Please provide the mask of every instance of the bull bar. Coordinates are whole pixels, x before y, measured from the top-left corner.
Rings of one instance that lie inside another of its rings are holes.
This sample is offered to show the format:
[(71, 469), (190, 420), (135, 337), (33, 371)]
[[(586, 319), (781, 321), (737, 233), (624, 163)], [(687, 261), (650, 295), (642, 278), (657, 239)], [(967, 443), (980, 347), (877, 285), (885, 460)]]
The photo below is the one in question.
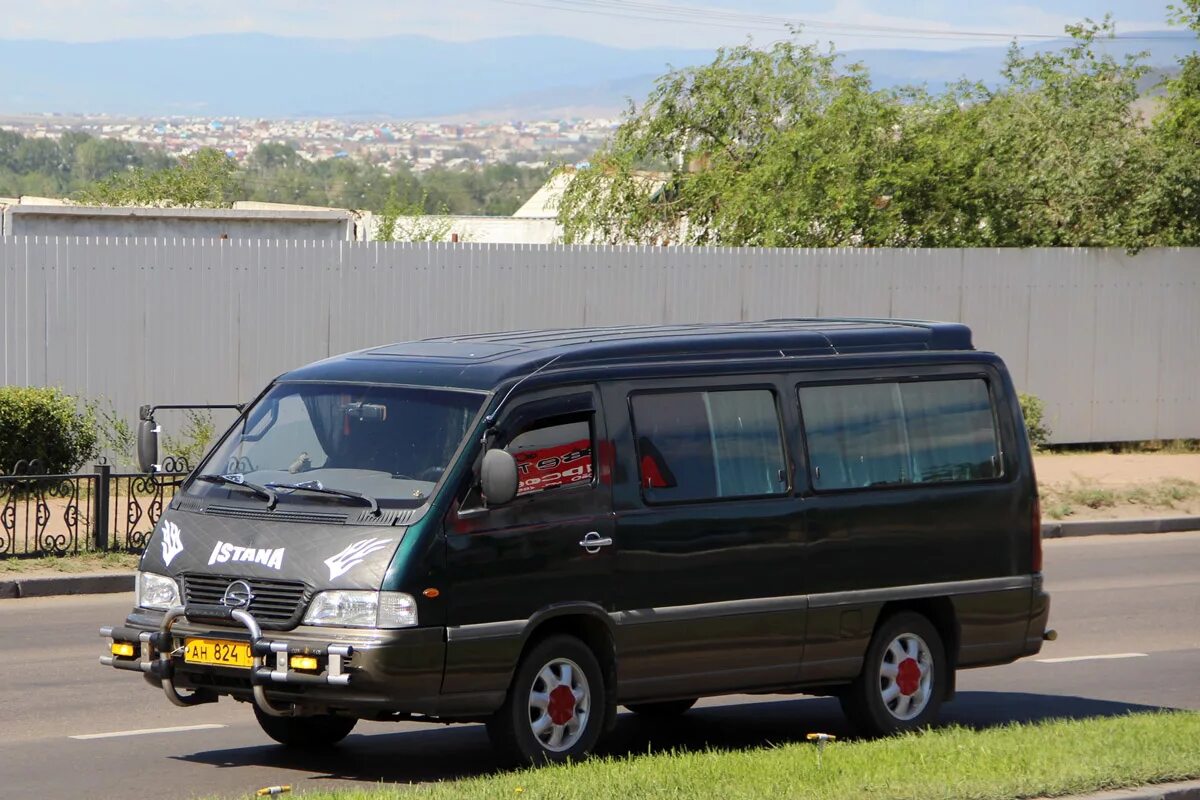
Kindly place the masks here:
[[(267, 715), (283, 717), (296, 715), (296, 708), (280, 708), (272, 704), (266, 696), (266, 687), (274, 684), (348, 686), (353, 675), (346, 671), (345, 660), (353, 654), (353, 646), (332, 643), (317, 647), (264, 638), (259, 624), (249, 612), (242, 609), (211, 605), (174, 606), (166, 612), (157, 631), (148, 631), (122, 626), (101, 627), (100, 635), (116, 643), (129, 643), (139, 648), (135, 657), (100, 656), (100, 664), (119, 669), (138, 672), (158, 678), (169, 701), (178, 706), (191, 706), (216, 701), (216, 696), (206, 690), (181, 695), (174, 682), (176, 665), (171, 658), (180, 652), (175, 646), (172, 628), (179, 619), (195, 622), (239, 623), (248, 631), (253, 662), (250, 671), (253, 701)], [(303, 673), (290, 668), (289, 658), (292, 654), (326, 658), (327, 665), (324, 674)], [(274, 667), (267, 665), (274, 655)]]

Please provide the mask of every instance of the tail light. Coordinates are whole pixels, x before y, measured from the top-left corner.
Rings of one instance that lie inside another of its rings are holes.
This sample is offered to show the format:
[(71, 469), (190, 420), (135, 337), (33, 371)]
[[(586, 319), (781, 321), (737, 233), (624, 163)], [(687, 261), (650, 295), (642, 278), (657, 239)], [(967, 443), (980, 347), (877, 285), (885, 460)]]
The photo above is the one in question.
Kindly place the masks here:
[(1040, 497), (1035, 493), (1032, 508), (1031, 529), (1030, 533), (1031, 539), (1031, 572), (1036, 573), (1042, 572), (1043, 567), (1042, 528), (1040, 504)]

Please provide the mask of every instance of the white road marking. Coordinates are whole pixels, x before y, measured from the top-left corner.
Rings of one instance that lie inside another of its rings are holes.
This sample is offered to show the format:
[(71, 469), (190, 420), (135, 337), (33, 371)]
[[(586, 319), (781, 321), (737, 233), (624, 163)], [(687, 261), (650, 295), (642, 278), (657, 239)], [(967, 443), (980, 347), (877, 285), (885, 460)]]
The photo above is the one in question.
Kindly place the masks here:
[(142, 729), (68, 736), (68, 738), (78, 740), (86, 740), (158, 734), (217, 729), (228, 727), (222, 724), (199, 724), (197, 725), (168, 727), (152, 729)]
[(1147, 653), (1124, 653), (1082, 656), (1057, 658), (1043, 659), (1038, 659), (1037, 662), (1049, 664), (1060, 663), (1095, 660), (1101, 660), (1124, 659), (1142, 657), (1147, 657)]

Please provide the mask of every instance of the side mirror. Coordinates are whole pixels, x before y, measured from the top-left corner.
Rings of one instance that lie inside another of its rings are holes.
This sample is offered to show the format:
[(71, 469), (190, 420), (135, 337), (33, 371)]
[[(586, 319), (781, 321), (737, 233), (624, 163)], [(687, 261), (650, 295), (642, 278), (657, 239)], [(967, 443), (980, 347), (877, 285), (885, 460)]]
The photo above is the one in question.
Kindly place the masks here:
[(137, 457), (139, 469), (146, 473), (157, 471), (159, 464), (159, 434), (161, 429), (153, 419), (143, 419), (138, 423), (137, 440)]
[(503, 505), (510, 502), (516, 497), (519, 486), (519, 478), (516, 462), (513, 456), (503, 449), (491, 449), (486, 452), (482, 461), (480, 473), (480, 481), (483, 494), (488, 506)]

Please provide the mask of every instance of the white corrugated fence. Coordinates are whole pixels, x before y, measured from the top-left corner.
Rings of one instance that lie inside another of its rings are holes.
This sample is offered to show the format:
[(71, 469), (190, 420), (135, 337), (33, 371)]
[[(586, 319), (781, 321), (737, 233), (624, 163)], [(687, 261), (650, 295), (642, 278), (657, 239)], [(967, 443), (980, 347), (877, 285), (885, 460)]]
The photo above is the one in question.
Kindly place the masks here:
[(250, 399), (273, 375), (313, 360), (370, 345), (435, 335), (507, 329), (636, 323), (749, 320), (790, 316), (869, 316), (964, 321), (974, 329), (976, 346), (1004, 357), (1019, 388), (1044, 399), (1057, 442), (1200, 438), (1200, 249), (1149, 250), (1133, 256), (1114, 250), (1031, 249), (959, 250), (683, 248), (46, 237), (0, 238), (1, 366), (5, 384), (58, 385), (77, 395), (107, 399), (130, 420), (141, 402), (228, 402)]

